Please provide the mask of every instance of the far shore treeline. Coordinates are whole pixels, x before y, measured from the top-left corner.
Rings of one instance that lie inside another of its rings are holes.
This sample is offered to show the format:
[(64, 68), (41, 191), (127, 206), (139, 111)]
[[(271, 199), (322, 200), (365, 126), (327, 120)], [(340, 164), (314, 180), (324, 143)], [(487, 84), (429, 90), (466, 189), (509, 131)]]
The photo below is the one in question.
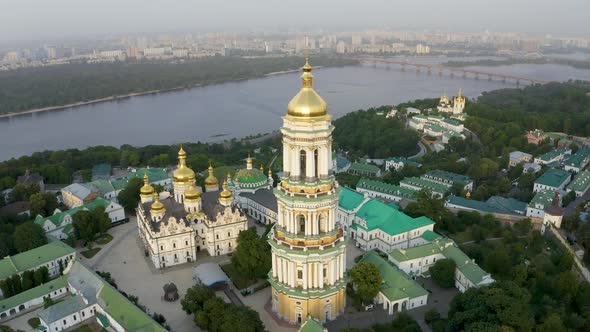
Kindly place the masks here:
[[(216, 56), (175, 62), (153, 61), (131, 61), (93, 64), (81, 63), (22, 69), (10, 71), (0, 71), (0, 114), (15, 113), (38, 109), (91, 101), (116, 96), (120, 96), (151, 91), (184, 88), (261, 77), (270, 73), (296, 69), (302, 66), (302, 58), (293, 56), (275, 57), (256, 57), (252, 58)], [(311, 59), (314, 66), (340, 66), (358, 64), (355, 60), (321, 56)]]

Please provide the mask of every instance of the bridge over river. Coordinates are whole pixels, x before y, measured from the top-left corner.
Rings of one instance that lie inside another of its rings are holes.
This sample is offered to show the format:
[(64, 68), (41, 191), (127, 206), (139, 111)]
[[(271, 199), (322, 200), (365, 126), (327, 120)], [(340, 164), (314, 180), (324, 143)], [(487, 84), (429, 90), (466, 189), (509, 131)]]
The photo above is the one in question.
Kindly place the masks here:
[(532, 85), (537, 84), (545, 84), (551, 82), (542, 80), (512, 75), (495, 73), (491, 72), (469, 69), (445, 66), (437, 64), (425, 64), (387, 58), (371, 57), (353, 57), (352, 59), (360, 61), (362, 63), (371, 64), (375, 66), (378, 64), (386, 64), (388, 68), (392, 65), (399, 66), (403, 72), (408, 68), (412, 68), (418, 72), (424, 72), (430, 74), (436, 74), (440, 76), (445, 75), (449, 75), (452, 77), (458, 76), (464, 78), (470, 78), (474, 79), (487, 78), (489, 81), (494, 80), (505, 82), (510, 81), (519, 85), (523, 83)]

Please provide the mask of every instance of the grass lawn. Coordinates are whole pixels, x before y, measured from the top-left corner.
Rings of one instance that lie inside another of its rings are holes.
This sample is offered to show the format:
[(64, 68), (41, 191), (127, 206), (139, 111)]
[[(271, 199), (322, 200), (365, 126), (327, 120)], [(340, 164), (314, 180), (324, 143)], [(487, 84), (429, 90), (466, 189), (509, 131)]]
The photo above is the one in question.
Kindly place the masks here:
[(85, 257), (89, 259), (95, 256), (101, 249), (102, 248), (97, 247), (90, 250), (82, 251), (81, 254)]
[(246, 288), (256, 283), (256, 280), (249, 280), (245, 278), (237, 272), (232, 264), (231, 263), (229, 264), (219, 266), (221, 267), (221, 268), (228, 276), (232, 281), (235, 287), (241, 290)]
[(34, 329), (36, 329), (40, 324), (40, 319), (37, 317), (35, 317), (28, 320), (28, 324)]
[(105, 234), (99, 238), (94, 242), (100, 245), (104, 245), (107, 244), (112, 241), (113, 237), (109, 234)]
[(449, 235), (449, 237), (459, 244), (464, 243), (462, 242), (472, 241), (473, 239), (471, 229), (471, 227), (467, 227), (464, 231), (456, 233), (456, 234)]

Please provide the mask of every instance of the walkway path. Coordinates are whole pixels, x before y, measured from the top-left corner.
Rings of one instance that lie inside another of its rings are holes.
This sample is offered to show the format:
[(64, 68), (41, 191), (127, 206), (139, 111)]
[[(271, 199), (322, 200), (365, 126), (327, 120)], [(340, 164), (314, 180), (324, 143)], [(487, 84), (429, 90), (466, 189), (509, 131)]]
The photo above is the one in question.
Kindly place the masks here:
[(581, 261), (575, 253), (572, 247), (568, 244), (566, 240), (561, 234), (558, 229), (555, 228), (550, 226), (551, 231), (559, 240), (565, 249), (571, 254), (578, 269), (587, 282), (590, 282), (590, 272), (586, 267)]
[(420, 149), (420, 151), (416, 154), (412, 156), (407, 158), (408, 159), (415, 159), (423, 156), (426, 152), (426, 148), (422, 142), (418, 142), (417, 144)]

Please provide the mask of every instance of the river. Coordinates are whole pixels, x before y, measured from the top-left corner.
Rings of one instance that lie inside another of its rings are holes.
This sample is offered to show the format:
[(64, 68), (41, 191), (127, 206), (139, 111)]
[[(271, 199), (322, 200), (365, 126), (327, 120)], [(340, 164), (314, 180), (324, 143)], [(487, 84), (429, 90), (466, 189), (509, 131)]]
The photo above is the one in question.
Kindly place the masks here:
[[(130, 98), (55, 111), (23, 115), (0, 119), (0, 160), (26, 155), (39, 151), (105, 145), (119, 146), (126, 144), (140, 146), (152, 144), (169, 144), (191, 141), (216, 141), (276, 130), (281, 126), (281, 115), (285, 114), (288, 101), (299, 89), (300, 81), (298, 72), (263, 78)], [(475, 98), (483, 92), (500, 88), (516, 87), (513, 83), (505, 83), (483, 79), (478, 80), (418, 73), (412, 70), (402, 71), (397, 67), (361, 65), (338, 68), (325, 68), (314, 70), (316, 90), (322, 95), (329, 105), (329, 111), (335, 118), (359, 109), (423, 98), (439, 97), (443, 91), (452, 96), (460, 87), (468, 98)], [(572, 78), (590, 80), (590, 70), (580, 70), (558, 65), (518, 65), (496, 67), (476, 67), (483, 71), (503, 73), (536, 79), (562, 81)], [(420, 62), (441, 63), (450, 59), (438, 58), (420, 58)]]

